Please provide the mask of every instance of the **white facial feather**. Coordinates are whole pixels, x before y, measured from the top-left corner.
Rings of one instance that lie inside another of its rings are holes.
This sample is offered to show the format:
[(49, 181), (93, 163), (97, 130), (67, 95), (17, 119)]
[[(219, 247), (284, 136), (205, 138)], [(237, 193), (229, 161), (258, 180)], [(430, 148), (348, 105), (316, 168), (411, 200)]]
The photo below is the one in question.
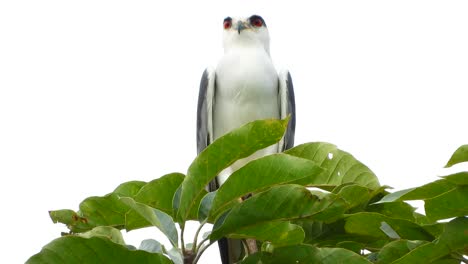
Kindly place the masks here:
[[(223, 45), (225, 53), (229, 52), (232, 48), (240, 47), (259, 46), (263, 47), (268, 54), (270, 54), (270, 49), (269, 45), (270, 41), (269, 33), (265, 24), (260, 27), (253, 26), (248, 18), (232, 18), (232, 26), (228, 29), (224, 29), (223, 36)], [(245, 25), (245, 29), (241, 30), (239, 34), (237, 27), (239, 22)]]

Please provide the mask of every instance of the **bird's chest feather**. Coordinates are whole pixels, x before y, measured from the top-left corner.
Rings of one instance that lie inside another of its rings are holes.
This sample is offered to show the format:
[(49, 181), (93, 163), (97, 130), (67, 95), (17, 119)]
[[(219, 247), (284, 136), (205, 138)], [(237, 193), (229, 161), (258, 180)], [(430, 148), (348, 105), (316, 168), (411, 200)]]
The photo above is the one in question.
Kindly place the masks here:
[(278, 82), (277, 73), (273, 65), (269, 56), (264, 52), (253, 50), (240, 50), (233, 51), (225, 55), (219, 63), (216, 70), (216, 96), (219, 101), (225, 99), (231, 102), (245, 103), (254, 102), (261, 102), (265, 100), (275, 100), (278, 92)]
[(215, 96), (213, 108), (213, 114), (214, 134), (216, 138), (248, 122), (260, 119), (279, 118), (278, 89), (278, 78), (277, 73), (268, 55), (261, 52), (245, 51), (247, 52), (231, 52), (225, 55), (216, 68), (216, 81)]

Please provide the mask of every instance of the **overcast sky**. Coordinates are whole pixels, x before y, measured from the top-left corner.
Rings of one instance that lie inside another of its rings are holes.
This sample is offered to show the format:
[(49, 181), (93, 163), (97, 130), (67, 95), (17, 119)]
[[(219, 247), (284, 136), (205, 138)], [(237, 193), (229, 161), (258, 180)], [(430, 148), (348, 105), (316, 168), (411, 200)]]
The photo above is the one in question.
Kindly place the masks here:
[[(424, 184), (447, 172), (441, 169), (457, 147), (468, 142), (468, 3), (464, 1), (370, 1), (199, 1), (159, 1), (20, 1), (0, 2), (0, 151), (2, 263), (22, 263), (67, 228), (50, 222), (47, 211), (68, 208), (77, 210), (80, 201), (89, 196), (106, 194), (123, 182), (133, 180), (149, 181), (170, 172), (185, 172), (196, 154), (195, 139), (196, 107), (199, 81), (204, 67), (215, 66), (222, 53), (222, 20), (227, 16), (259, 14), (265, 19), (271, 35), (271, 55), (278, 69), (287, 68), (291, 72), (295, 88), (297, 109), (296, 144), (315, 141), (328, 141), (351, 153), (374, 171), (382, 183), (400, 189)], [(137, 246), (142, 239), (153, 236), (154, 230), (129, 232), (127, 242)], [(218, 250), (214, 247), (202, 263), (217, 263), (210, 259)]]

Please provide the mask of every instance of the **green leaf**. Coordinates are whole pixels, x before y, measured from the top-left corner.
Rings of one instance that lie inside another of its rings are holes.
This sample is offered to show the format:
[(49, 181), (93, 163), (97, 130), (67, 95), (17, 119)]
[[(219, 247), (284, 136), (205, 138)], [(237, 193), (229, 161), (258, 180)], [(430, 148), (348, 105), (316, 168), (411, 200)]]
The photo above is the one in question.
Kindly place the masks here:
[(83, 217), (79, 214), (72, 210), (64, 209), (65, 210), (61, 210), (49, 211), (49, 215), (54, 223), (61, 223), (65, 224), (70, 231), (74, 233), (78, 233), (83, 232), (90, 230), (94, 227), (93, 225), (88, 223), (88, 219)]
[(319, 237), (323, 234), (326, 234), (326, 227), (327, 225), (321, 221), (316, 221), (308, 219), (298, 219), (300, 220), (295, 220), (291, 222), (300, 226), (301, 226), (304, 231), (305, 235), (305, 238), (303, 243), (312, 244), (316, 243), (315, 239)]
[(117, 187), (114, 192), (101, 197), (95, 196), (87, 198), (80, 204), (80, 209), (77, 213), (71, 210), (62, 210), (50, 211), (49, 214), (53, 222), (55, 223), (59, 222), (67, 225), (71, 232), (76, 233), (84, 232), (98, 226), (112, 226), (119, 229), (124, 228), (125, 218), (125, 214), (129, 208), (118, 200), (119, 195), (133, 196), (147, 183), (139, 181), (131, 181), (122, 184)]
[(415, 212), (415, 208), (414, 208), (410, 205), (404, 202), (398, 201), (394, 202), (391, 202), (374, 204), (370, 205), (366, 208), (366, 211), (370, 212), (374, 212), (393, 218), (405, 219), (411, 221), (415, 221), (414, 212)]
[(54, 240), (50, 243), (43, 247), (39, 253), (31, 257), (26, 263), (31, 264), (58, 263), (76, 264), (91, 263), (143, 263), (166, 264), (172, 263), (168, 258), (160, 254), (150, 253), (139, 250), (130, 250), (122, 245), (114, 243), (108, 239), (97, 237), (93, 237), (88, 239), (76, 236), (66, 236)]
[(468, 185), (468, 172), (460, 172), (458, 173), (457, 173), (445, 176), (442, 178), (454, 184), (459, 185)]
[[(138, 213), (142, 217), (147, 221), (164, 233), (174, 246), (178, 246), (178, 235), (176, 227), (174, 222), (170, 216), (164, 212), (141, 203), (135, 202), (132, 198), (126, 197), (122, 197), (121, 201), (130, 207)], [(132, 223), (133, 219), (127, 219), (126, 226), (127, 230), (132, 230), (133, 226)]]
[(213, 201), (217, 193), (217, 189), (216, 191), (210, 192), (205, 195), (201, 200), (198, 212), (198, 217), (199, 221), (202, 221), (206, 219), (212, 207)]
[(322, 142), (317, 142), (315, 143), (308, 143), (300, 145), (286, 151), (285, 153), (291, 155), (311, 160), (315, 162), (322, 168), (326, 169), (326, 175), (325, 180), (321, 177), (312, 183), (312, 185), (318, 187), (330, 190), (334, 187), (344, 183), (353, 182), (362, 186), (368, 187), (370, 189), (376, 189), (380, 186), (377, 178), (371, 170), (348, 153), (339, 149), (334, 145)]
[(414, 249), (422, 245), (430, 243), (426, 241), (420, 241), (414, 240), (416, 241), (406, 240), (397, 240), (389, 243), (383, 247), (377, 255), (377, 263), (390, 263), (398, 259)]
[(183, 256), (181, 250), (178, 248), (171, 248), (167, 253), (173, 262), (175, 264), (183, 264)]
[(435, 221), (430, 220), (426, 215), (415, 212), (413, 214), (415, 221), (415, 223), (422, 225), (431, 225), (435, 224)]
[(461, 264), (460, 259), (450, 259), (446, 258), (448, 259), (441, 259), (431, 262), (431, 264)]
[(241, 264), (256, 264), (260, 263), (265, 264), (291, 263), (304, 264), (316, 263), (325, 264), (334, 264), (338, 263), (355, 264), (368, 264), (372, 263), (363, 257), (349, 250), (341, 248), (319, 248), (309, 245), (296, 245), (287, 247), (274, 248), (272, 253), (266, 252), (258, 252), (252, 255), (251, 255), (241, 262)]
[(88, 223), (92, 226), (112, 226), (116, 228), (120, 229), (124, 228), (125, 220), (125, 215), (129, 208), (128, 206), (119, 201), (119, 194), (111, 193), (102, 197), (90, 197), (85, 199), (80, 205), (80, 209), (78, 213), (83, 219), (87, 219)]
[(159, 242), (153, 239), (146, 239), (142, 241), (138, 249), (141, 250), (152, 253), (164, 253), (165, 250), (163, 245)]
[[(170, 215), (174, 215), (172, 204), (175, 191), (181, 184), (184, 179), (184, 175), (180, 173), (172, 173), (163, 176), (157, 179), (151, 181), (141, 188), (139, 192), (134, 196), (134, 200), (160, 210)], [(122, 198), (128, 195), (121, 195)]]
[(124, 228), (125, 222), (125, 215), (130, 208), (118, 200), (121, 195), (135, 195), (143, 185), (143, 182), (131, 181), (122, 184), (117, 187), (114, 192), (101, 197), (95, 196), (86, 198), (79, 206), (80, 209), (77, 213), (83, 221), (87, 221), (88, 225), (92, 227), (101, 226), (112, 226), (119, 229)]
[(276, 246), (282, 246), (298, 244), (302, 243), (304, 239), (304, 232), (300, 226), (292, 224), (288, 222), (275, 221), (271, 222), (261, 223), (256, 225), (240, 229), (236, 232), (230, 233), (227, 237), (236, 239), (253, 238), (260, 241), (267, 241)]
[(98, 226), (89, 231), (78, 235), (85, 238), (98, 237), (103, 237), (108, 239), (115, 243), (123, 245), (125, 245), (125, 242), (121, 233), (118, 229), (112, 227), (106, 226)]
[(274, 154), (252, 161), (232, 174), (218, 190), (210, 212), (210, 220), (213, 220), (224, 211), (239, 203), (240, 198), (251, 193), (259, 192), (264, 189), (275, 185), (291, 183), (306, 184), (312, 181), (316, 177), (320, 177), (320, 174), (323, 170), (314, 163), (308, 160), (284, 154)]
[(208, 193), (208, 191), (204, 190), (203, 189), (200, 193), (200, 194), (195, 201), (193, 201), (194, 206), (191, 209), (186, 219), (187, 220), (197, 220), (199, 219), (198, 215), (202, 200)]
[(202, 152), (198, 156), (190, 166), (186, 177), (182, 184), (182, 189), (180, 197), (178, 216), (183, 222), (187, 219), (194, 206), (197, 210), (199, 208), (195, 202), (201, 200), (205, 186), (221, 172), (225, 168), (229, 166), (239, 159), (247, 157), (259, 150), (278, 142), (282, 137), (288, 124), (288, 119), (283, 120), (260, 120), (249, 123), (227, 134), (216, 140), (211, 144)]
[(126, 182), (118, 186), (113, 192), (114, 193), (118, 194), (121, 196), (133, 197), (139, 192), (141, 188), (145, 186), (148, 183), (141, 181), (129, 181), (131, 182)]
[(363, 249), (363, 245), (360, 243), (359, 243), (352, 241), (342, 241), (344, 242), (340, 242), (335, 246), (342, 248), (347, 249), (354, 252), (358, 254), (360, 254), (362, 249)]
[(382, 223), (384, 223), (393, 229), (400, 238), (414, 240), (423, 240), (430, 241), (434, 238), (430, 234), (421, 227), (413, 222), (401, 219), (390, 218), (380, 214), (374, 213), (362, 212), (347, 216), (345, 219), (345, 231), (350, 234), (370, 237), (384, 239), (390, 237), (382, 229)]
[[(51, 218), (54, 223), (60, 222), (66, 224), (69, 229), (74, 233), (84, 232), (98, 226), (111, 226), (120, 229), (125, 228), (126, 219), (126, 215), (130, 208), (119, 200), (119, 197), (125, 196), (133, 198), (142, 203), (148, 204), (169, 213), (173, 213), (172, 206), (172, 198), (176, 189), (182, 182), (184, 175), (179, 173), (172, 173), (147, 183), (140, 181), (132, 181), (121, 184), (113, 192), (103, 196), (95, 196), (86, 198), (80, 205), (80, 209), (77, 213), (71, 210), (58, 210), (49, 212)], [(141, 221), (141, 227), (148, 223), (145, 221)], [(133, 220), (137, 217), (134, 215)]]
[(371, 197), (371, 190), (365, 187), (359, 185), (347, 183), (339, 186), (335, 188), (332, 192), (338, 194), (347, 204), (347, 209), (358, 207), (362, 207), (367, 204), (367, 203)]
[(443, 233), (439, 239), (416, 248), (392, 263), (395, 264), (405, 264), (430, 263), (444, 258), (451, 253), (459, 250), (466, 249), (468, 240), (466, 231), (468, 226), (468, 218), (463, 217), (452, 220), (446, 224)]
[(449, 191), (453, 189), (456, 185), (445, 179), (441, 179), (427, 184), (420, 187), (403, 190), (388, 194), (379, 201), (374, 204), (397, 201), (406, 200), (423, 200), (432, 198)]
[(307, 188), (297, 185), (279, 185), (265, 191), (257, 194), (235, 206), (225, 215), (217, 219), (213, 228), (213, 232), (210, 236), (211, 240), (217, 240), (232, 233), (242, 233), (243, 229), (250, 228), (257, 225), (280, 220), (289, 220), (301, 218), (312, 217), (317, 218), (317, 220), (328, 219), (336, 215), (341, 215), (345, 209), (345, 203), (334, 194), (329, 194), (326, 199), (320, 199), (316, 196), (311, 194)]
[[(299, 225), (304, 229), (306, 236), (304, 243), (305, 243), (321, 247), (345, 247), (347, 243), (353, 245), (350, 250), (354, 251), (359, 244), (361, 249), (376, 249), (381, 247), (390, 240), (387, 236), (375, 237), (346, 233), (345, 228), (345, 219), (338, 219), (340, 220), (330, 223), (325, 223), (317, 221), (310, 221), (304, 220), (298, 221), (294, 221), (294, 223)], [(340, 245), (345, 242), (344, 246)]]
[(435, 220), (450, 218), (460, 216), (464, 216), (468, 215), (468, 186), (460, 186), (433, 198), (429, 199), (425, 201), (425, 208), (426, 214), (430, 219)]
[(434, 222), (431, 224), (422, 223), (422, 224), (417, 221), (416, 222), (416, 223), (421, 225), (426, 231), (434, 237), (439, 237), (443, 231), (443, 223), (440, 223)]
[(440, 237), (438, 242), (444, 244), (453, 252), (457, 250), (462, 249), (468, 250), (467, 245), (468, 247), (468, 217), (459, 217), (452, 220), (445, 225), (444, 231)]
[(468, 161), (468, 145), (462, 145), (455, 151), (450, 159), (445, 166), (447, 168), (459, 163)]

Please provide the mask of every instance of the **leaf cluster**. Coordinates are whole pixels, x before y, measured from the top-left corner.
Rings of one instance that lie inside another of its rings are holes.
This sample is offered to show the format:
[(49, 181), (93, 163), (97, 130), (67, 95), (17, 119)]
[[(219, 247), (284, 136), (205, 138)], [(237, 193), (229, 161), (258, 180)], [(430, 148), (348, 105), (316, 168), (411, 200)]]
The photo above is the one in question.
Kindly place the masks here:
[[(48, 244), (38, 253), (30, 258), (28, 263), (196, 263), (207, 247), (223, 237), (235, 239), (255, 239), (261, 250), (245, 254), (239, 263), (430, 263), (463, 263), (468, 247), (468, 172), (460, 172), (422, 186), (390, 193), (387, 186), (381, 186), (375, 174), (365, 165), (346, 152), (329, 143), (319, 142), (302, 144), (286, 151), (254, 160), (233, 173), (217, 191), (208, 193), (205, 186), (221, 172), (235, 162), (279, 141), (285, 132), (288, 120), (256, 120), (235, 130), (212, 143), (191, 164), (186, 174), (171, 173), (149, 182), (135, 181), (123, 183), (107, 195), (86, 198), (79, 206), (79, 210), (58, 210), (49, 212), (52, 222), (65, 224), (70, 231)], [(169, 250), (161, 243), (152, 239), (143, 240), (138, 249), (125, 243), (121, 233), (123, 229), (128, 231), (153, 226), (165, 234), (171, 246)], [(201, 223), (192, 242), (185, 244), (184, 234), (185, 224), (192, 219)], [(447, 166), (468, 161), (468, 145), (464, 145), (454, 153)], [(417, 213), (408, 200), (424, 200), (424, 214)], [(211, 232), (200, 236), (200, 229), (208, 223), (212, 225)]]

